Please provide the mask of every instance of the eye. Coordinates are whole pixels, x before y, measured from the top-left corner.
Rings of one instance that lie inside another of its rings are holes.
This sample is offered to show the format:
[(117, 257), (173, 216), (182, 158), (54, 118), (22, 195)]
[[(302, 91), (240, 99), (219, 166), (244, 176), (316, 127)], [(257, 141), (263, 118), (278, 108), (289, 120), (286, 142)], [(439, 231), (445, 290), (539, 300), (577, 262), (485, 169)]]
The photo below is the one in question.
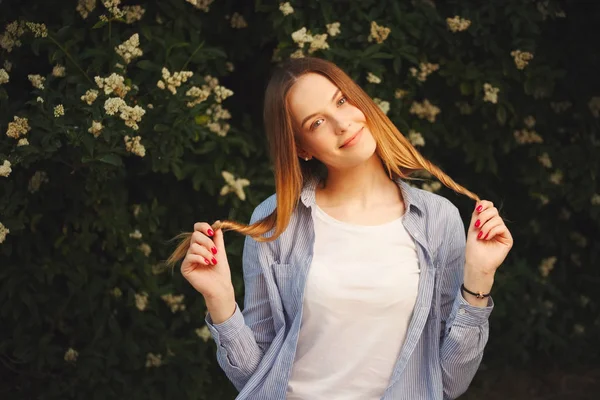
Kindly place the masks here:
[(322, 119), (318, 119), (311, 125), (311, 129), (314, 129), (318, 127), (319, 126), (321, 125), (316, 123), (323, 120)]
[(347, 98), (344, 96), (342, 97), (341, 97), (337, 104), (340, 105), (345, 104), (347, 102)]

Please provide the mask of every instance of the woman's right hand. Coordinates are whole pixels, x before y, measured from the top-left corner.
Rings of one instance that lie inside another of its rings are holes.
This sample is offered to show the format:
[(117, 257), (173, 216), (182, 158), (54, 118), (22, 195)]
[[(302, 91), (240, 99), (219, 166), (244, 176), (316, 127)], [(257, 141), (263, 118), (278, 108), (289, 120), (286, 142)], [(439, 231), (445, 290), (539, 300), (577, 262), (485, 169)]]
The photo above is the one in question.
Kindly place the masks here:
[(215, 233), (209, 224), (204, 222), (194, 223), (194, 232), (192, 233), (190, 245), (181, 266), (181, 270), (182, 274), (195, 289), (203, 295), (206, 300), (234, 298), (234, 293), (230, 270), (224, 245), (223, 232), (220, 228)]

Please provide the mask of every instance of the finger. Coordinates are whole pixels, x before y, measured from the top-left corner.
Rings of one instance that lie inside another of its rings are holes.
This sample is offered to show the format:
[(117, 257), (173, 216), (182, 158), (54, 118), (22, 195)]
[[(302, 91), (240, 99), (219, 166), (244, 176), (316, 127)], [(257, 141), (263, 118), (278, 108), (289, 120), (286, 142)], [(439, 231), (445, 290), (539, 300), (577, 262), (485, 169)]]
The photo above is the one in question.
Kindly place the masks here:
[(199, 222), (194, 224), (194, 231), (199, 231), (210, 237), (214, 236), (214, 232), (209, 224), (205, 222)]
[(190, 247), (192, 243), (197, 243), (205, 247), (210, 250), (213, 255), (216, 255), (218, 251), (216, 246), (214, 242), (203, 233), (199, 231), (194, 231), (192, 234)]
[(489, 233), (489, 238), (488, 236), (487, 242), (493, 238), (498, 241), (510, 247), (512, 247), (513, 240), (511, 235), (506, 225), (502, 224), (502, 225), (494, 227)]
[(206, 266), (209, 264), (206, 264), (204, 258), (199, 255), (191, 254), (187, 256), (186, 257), (189, 262), (190, 263), (182, 263), (181, 270), (182, 274), (184, 275), (188, 274), (193, 271), (193, 270), (199, 266)]
[(197, 243), (192, 243), (189, 250), (189, 254), (202, 256), (206, 262), (206, 265), (216, 265), (217, 261), (212, 252), (207, 249), (206, 247), (201, 245)]
[(213, 239), (218, 251), (220, 255), (225, 256), (226, 252), (225, 253), (224, 237), (223, 230), (218, 228), (215, 232), (215, 234)]
[(477, 237), (479, 239), (484, 239), (489, 236), (491, 230), (495, 228), (504, 224), (502, 219), (498, 216), (491, 218), (487, 223), (486, 223), (484, 227), (482, 227)]
[(473, 225), (474, 228), (482, 228), (489, 221), (494, 217), (499, 215), (497, 208), (493, 207), (491, 207), (484, 210), (478, 215), (476, 220)]

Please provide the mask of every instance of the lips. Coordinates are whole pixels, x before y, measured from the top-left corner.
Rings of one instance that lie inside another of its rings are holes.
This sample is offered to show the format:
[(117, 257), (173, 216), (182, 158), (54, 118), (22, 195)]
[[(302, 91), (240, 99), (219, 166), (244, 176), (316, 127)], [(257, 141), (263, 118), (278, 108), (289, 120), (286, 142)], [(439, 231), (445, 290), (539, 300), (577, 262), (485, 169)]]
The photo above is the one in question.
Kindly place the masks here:
[(361, 127), (358, 131), (344, 142), (339, 148), (343, 148), (355, 139), (362, 131), (364, 127)]

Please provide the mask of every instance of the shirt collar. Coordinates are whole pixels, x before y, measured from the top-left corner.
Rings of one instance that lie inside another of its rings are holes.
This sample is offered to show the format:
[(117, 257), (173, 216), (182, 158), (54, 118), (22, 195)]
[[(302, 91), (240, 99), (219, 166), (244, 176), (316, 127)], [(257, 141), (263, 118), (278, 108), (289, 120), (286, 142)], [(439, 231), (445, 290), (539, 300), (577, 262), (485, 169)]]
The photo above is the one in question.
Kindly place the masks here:
[[(411, 186), (400, 178), (395, 178), (394, 180), (401, 190), (402, 195), (405, 203), (406, 210), (409, 211), (413, 208), (421, 214), (424, 210), (423, 198), (417, 189)], [(319, 179), (316, 177), (312, 177), (307, 179), (301, 192), (300, 199), (303, 204), (308, 208), (312, 207), (316, 202), (315, 192)]]

